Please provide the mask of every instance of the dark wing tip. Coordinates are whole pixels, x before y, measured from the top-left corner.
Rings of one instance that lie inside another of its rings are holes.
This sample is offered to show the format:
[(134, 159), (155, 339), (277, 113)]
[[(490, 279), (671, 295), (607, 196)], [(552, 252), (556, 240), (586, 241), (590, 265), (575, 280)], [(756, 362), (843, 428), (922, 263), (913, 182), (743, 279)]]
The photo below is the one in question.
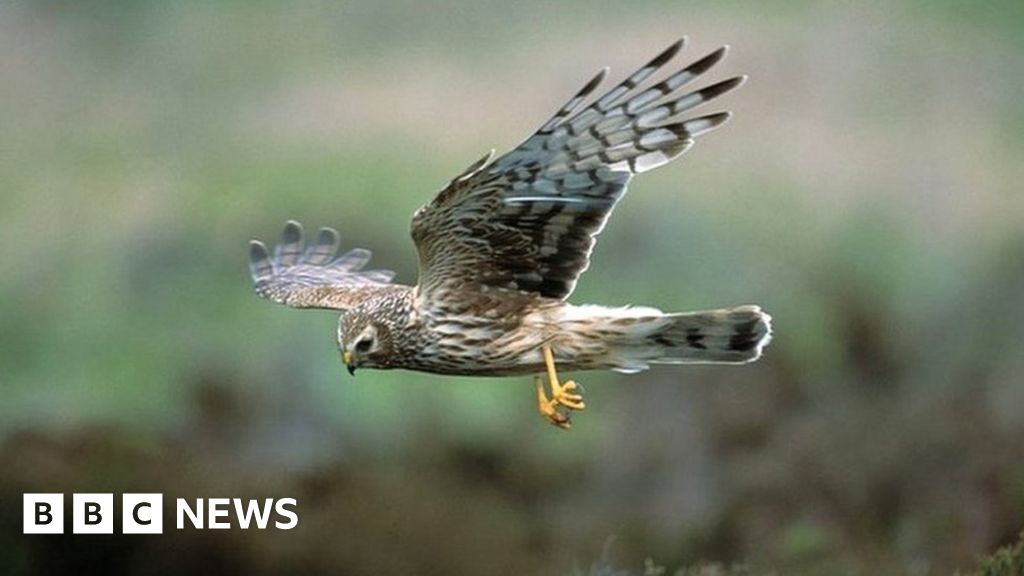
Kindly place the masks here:
[(702, 117), (712, 123), (713, 127), (717, 127), (731, 118), (733, 112), (727, 111), (724, 111), (712, 114)]
[(321, 227), (318, 231), (313, 243), (320, 245), (331, 245), (339, 243), (339, 234), (335, 229), (328, 227)]
[(588, 95), (602, 83), (610, 71), (610, 67), (604, 67), (580, 89), (576, 95), (578, 97), (584, 97)]
[(719, 127), (731, 118), (732, 113), (728, 111), (714, 113), (687, 121), (685, 124), (689, 125), (693, 122), (695, 130), (690, 130), (691, 135), (695, 135)]
[(301, 224), (294, 220), (288, 220), (281, 234), (280, 242), (274, 247), (273, 258), (277, 265), (286, 266), (290, 266), (296, 264), (300, 259), (303, 249), (303, 237), (304, 233)]
[(723, 59), (729, 51), (729, 45), (724, 45), (700, 59), (686, 68), (694, 75), (698, 75), (702, 74), (711, 68)]
[(677, 40), (662, 52), (655, 57), (648, 63), (646, 67), (660, 67), (677, 55), (687, 42), (687, 37), (683, 36)]
[(288, 244), (301, 241), (303, 233), (303, 227), (298, 221), (289, 219), (286, 223), (281, 235), (281, 242)]
[(700, 90), (700, 93), (703, 101), (707, 101), (722, 95), (737, 88), (746, 82), (747, 76), (744, 75), (731, 78), (714, 84)]
[(250, 259), (252, 260), (260, 258), (266, 258), (268, 254), (265, 244), (263, 242), (254, 239), (249, 242), (250, 252)]
[(249, 266), (250, 274), (254, 282), (272, 275), (273, 271), (273, 266), (270, 260), (269, 253), (265, 244), (257, 240), (252, 240), (249, 244)]

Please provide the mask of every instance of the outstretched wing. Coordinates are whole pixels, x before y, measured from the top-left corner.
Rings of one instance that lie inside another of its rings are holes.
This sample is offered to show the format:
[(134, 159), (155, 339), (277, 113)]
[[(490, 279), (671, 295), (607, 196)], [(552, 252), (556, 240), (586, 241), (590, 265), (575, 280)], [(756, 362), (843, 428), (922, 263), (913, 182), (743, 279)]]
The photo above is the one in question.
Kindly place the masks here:
[(661, 166), (686, 151), (697, 136), (722, 124), (730, 116), (726, 111), (685, 120), (678, 116), (740, 85), (746, 77), (735, 77), (680, 95), (679, 89), (721, 60), (728, 48), (723, 47), (643, 90), (639, 85), (670, 61), (684, 46), (681, 39), (584, 109), (583, 104), (607, 74), (606, 68), (590, 81), (529, 139), (489, 165), (491, 154), (478, 161), (453, 180), (412, 218), (412, 234), (420, 255), (420, 291), (427, 296), (441, 288), (498, 287), (562, 299), (568, 296), (587, 267), (595, 240), (633, 175)]
[(387, 270), (362, 271), (372, 255), (368, 250), (358, 248), (336, 256), (339, 242), (337, 231), (322, 227), (308, 246), (304, 246), (302, 226), (298, 222), (287, 221), (281, 239), (271, 255), (263, 243), (256, 240), (250, 241), (249, 266), (256, 294), (262, 297), (291, 307), (306, 308), (349, 309), (371, 293), (390, 282), (395, 273)]

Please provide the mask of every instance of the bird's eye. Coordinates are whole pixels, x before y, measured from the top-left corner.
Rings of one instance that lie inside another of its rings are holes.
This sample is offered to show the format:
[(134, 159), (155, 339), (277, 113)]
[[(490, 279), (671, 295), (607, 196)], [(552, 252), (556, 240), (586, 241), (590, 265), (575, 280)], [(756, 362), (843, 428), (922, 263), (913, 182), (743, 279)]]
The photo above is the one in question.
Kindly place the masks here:
[(373, 339), (364, 339), (356, 342), (356, 351), (362, 353), (368, 352), (371, 348), (373, 343)]

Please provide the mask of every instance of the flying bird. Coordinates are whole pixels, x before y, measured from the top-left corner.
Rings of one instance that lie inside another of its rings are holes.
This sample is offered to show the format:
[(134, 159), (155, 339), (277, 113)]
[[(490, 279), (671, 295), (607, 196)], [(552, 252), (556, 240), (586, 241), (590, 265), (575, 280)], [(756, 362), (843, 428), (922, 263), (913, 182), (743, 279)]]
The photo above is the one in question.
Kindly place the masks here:
[(745, 76), (733, 77), (689, 92), (681, 89), (719, 63), (728, 50), (725, 46), (648, 84), (644, 81), (667, 66), (682, 49), (685, 39), (679, 40), (602, 96), (590, 98), (609, 72), (605, 67), (519, 147), (493, 160), (493, 150), (460, 173), (412, 216), (411, 234), (419, 254), (419, 277), (416, 286), (393, 284), (391, 270), (365, 270), (371, 252), (358, 248), (339, 254), (339, 236), (334, 229), (321, 228), (307, 244), (300, 223), (288, 221), (279, 242), (271, 252), (261, 241), (250, 242), (249, 264), (255, 292), (262, 297), (291, 307), (341, 310), (336, 337), (344, 364), (353, 375), (357, 368), (406, 369), (449, 375), (496, 376), (533, 375), (540, 414), (564, 430), (571, 426), (570, 412), (585, 409), (581, 386), (571, 380), (561, 381), (557, 371), (610, 370), (633, 374), (654, 364), (745, 363), (758, 359), (771, 337), (770, 315), (751, 305), (697, 312), (667, 313), (652, 307), (610, 307), (566, 302), (588, 264), (595, 241), (634, 175), (662, 166), (687, 151), (698, 137), (722, 125), (731, 114), (722, 112), (684, 118), (689, 111), (743, 84)]

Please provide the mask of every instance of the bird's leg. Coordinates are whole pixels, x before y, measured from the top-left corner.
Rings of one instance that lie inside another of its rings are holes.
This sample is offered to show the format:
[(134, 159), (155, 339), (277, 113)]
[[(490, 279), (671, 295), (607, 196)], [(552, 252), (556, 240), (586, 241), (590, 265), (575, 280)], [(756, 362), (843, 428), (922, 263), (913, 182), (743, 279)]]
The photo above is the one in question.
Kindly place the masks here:
[(563, 383), (559, 383), (553, 356), (550, 346), (544, 344), (542, 348), (550, 384), (552, 395), (549, 399), (544, 389), (542, 376), (538, 375), (533, 376), (537, 394), (539, 412), (554, 425), (563, 429), (569, 429), (571, 425), (570, 418), (567, 413), (558, 409), (560, 405), (573, 410), (581, 410), (585, 408), (582, 395), (576, 392), (580, 388), (578, 384), (570, 380)]
[(538, 407), (540, 412), (549, 422), (558, 427), (564, 429), (568, 429), (572, 426), (568, 415), (556, 409), (557, 402), (548, 398), (544, 390), (543, 380), (540, 375), (534, 375), (534, 381), (537, 392)]
[(545, 344), (542, 348), (549, 379), (553, 402), (574, 410), (583, 410), (585, 406), (582, 395), (576, 392), (580, 388), (574, 381), (570, 380), (560, 384), (558, 379), (552, 351), (550, 346)]

